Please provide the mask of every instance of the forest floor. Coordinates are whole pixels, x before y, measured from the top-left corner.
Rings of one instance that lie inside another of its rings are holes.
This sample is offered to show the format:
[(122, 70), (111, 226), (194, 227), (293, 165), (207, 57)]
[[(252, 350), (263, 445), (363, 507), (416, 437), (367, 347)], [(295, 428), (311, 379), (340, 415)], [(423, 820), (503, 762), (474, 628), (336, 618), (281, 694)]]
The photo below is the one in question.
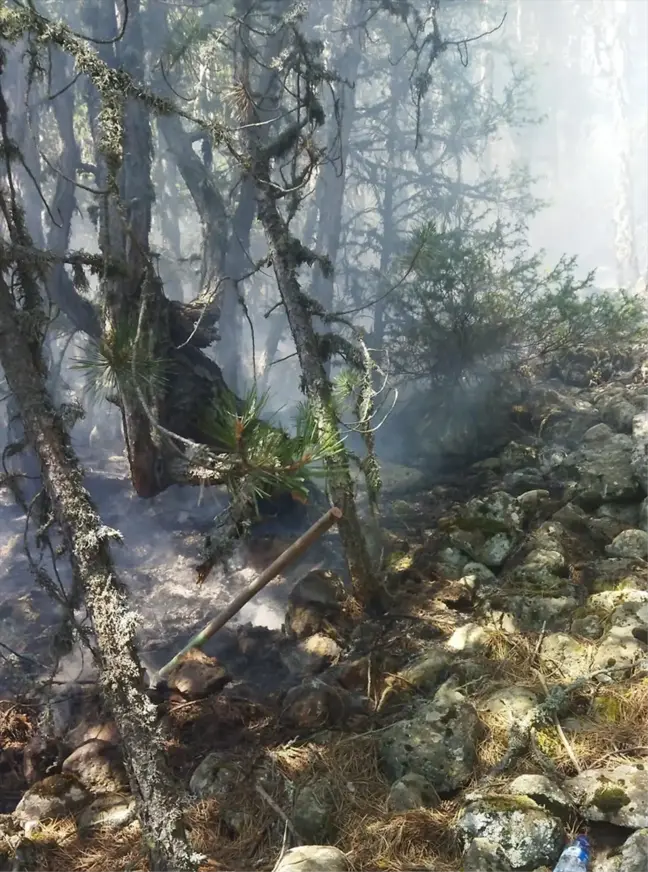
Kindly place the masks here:
[[(550, 870), (567, 839), (587, 831), (593, 843), (593, 872), (634, 872), (644, 869), (626, 847), (648, 825), (648, 799), (635, 796), (622, 776), (648, 766), (648, 575), (645, 495), (631, 469), (636, 450), (624, 402), (640, 417), (648, 394), (644, 384), (587, 391), (553, 385), (534, 400), (533, 420), (547, 420), (541, 404), (552, 406), (552, 426), (531, 430), (497, 454), (436, 485), (417, 488), (414, 472), (406, 470), (406, 498), (397, 482), (386, 491), (384, 524), (388, 571), (384, 588), (384, 615), (369, 619), (344, 604), (312, 634), (299, 629), (288, 614), (285, 628), (238, 628), (216, 652), (233, 679), (223, 691), (196, 700), (173, 693), (160, 710), (168, 731), (168, 760), (195, 798), (187, 819), (205, 870), (275, 869), (285, 849), (298, 844), (336, 846), (352, 870)], [(136, 820), (81, 826), (77, 811), (64, 818), (41, 821), (27, 836), (31, 854), (19, 868), (94, 870), (147, 869)], [(3, 794), (17, 801), (28, 787), (24, 759), (37, 731), (37, 709), (15, 700), (0, 704)], [(583, 780), (590, 776), (613, 786), (613, 803), (594, 801)], [(309, 640), (325, 636), (336, 645), (313, 658)], [(601, 499), (591, 495), (609, 474)], [(545, 705), (562, 689), (561, 703)], [(15, 846), (5, 817), (7, 844)]]

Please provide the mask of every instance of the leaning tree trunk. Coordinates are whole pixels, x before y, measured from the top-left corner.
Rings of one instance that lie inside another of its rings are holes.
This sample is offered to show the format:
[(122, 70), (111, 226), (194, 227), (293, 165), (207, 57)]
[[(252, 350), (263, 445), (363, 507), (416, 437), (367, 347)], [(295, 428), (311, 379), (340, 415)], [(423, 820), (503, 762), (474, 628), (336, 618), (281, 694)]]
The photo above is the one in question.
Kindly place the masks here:
[(42, 368), (35, 362), (23, 331), (25, 323), (16, 308), (4, 277), (0, 274), (0, 361), (10, 389), (19, 406), (26, 433), (40, 460), (44, 485), (69, 549), (76, 579), (82, 590), (96, 636), (103, 685), (122, 739), (132, 787), (153, 870), (192, 870), (196, 868), (184, 829), (180, 787), (176, 785), (166, 764), (164, 748), (155, 709), (143, 690), (142, 671), (135, 649), (135, 616), (128, 610), (125, 589), (117, 578), (109, 550), (109, 539), (118, 535), (103, 525), (83, 485), (82, 475), (71, 448), (68, 437), (47, 393)]

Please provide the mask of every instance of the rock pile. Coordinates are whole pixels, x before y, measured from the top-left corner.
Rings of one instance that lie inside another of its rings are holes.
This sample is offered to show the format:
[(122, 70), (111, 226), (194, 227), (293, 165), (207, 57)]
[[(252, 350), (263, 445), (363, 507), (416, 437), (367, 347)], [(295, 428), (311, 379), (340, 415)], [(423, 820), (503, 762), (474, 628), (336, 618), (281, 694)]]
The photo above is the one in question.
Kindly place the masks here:
[[(264, 696), (284, 739), (336, 742), (341, 734), (371, 733), (384, 795), (376, 800), (386, 818), (448, 811), (447, 828), (455, 851), (447, 862), (460, 862), (465, 871), (551, 869), (575, 825), (589, 829), (595, 847), (593, 872), (643, 872), (648, 862), (648, 762), (644, 735), (631, 733), (648, 725), (648, 540), (647, 525), (648, 385), (630, 383), (591, 388), (574, 385), (575, 377), (536, 385), (526, 398), (517, 439), (496, 455), (472, 466), (480, 490), (446, 507), (443, 517), (427, 529), (424, 508), (416, 535), (392, 534), (396, 546), (385, 588), (385, 618), (358, 622), (340, 580), (332, 572), (312, 571), (292, 590), (282, 632), (243, 629), (235, 637), (236, 657), (223, 665), (202, 654), (182, 665), (170, 684), (179, 701), (202, 701), (214, 694), (240, 694), (241, 663), (273, 658), (274, 692)], [(0, 842), (13, 847), (47, 818), (73, 815), (81, 830), (129, 825), (135, 813), (113, 723), (99, 713), (97, 699), (83, 690), (76, 710), (24, 758), (30, 785), (13, 814), (0, 821)], [(247, 813), (231, 798), (242, 782), (259, 788), (285, 808), (301, 844), (284, 855), (277, 870), (351, 869), (354, 853), (347, 851), (334, 788), (321, 773), (296, 789), (286, 774), (262, 757), (244, 771), (227, 748), (213, 749), (194, 765), (186, 780), (193, 797), (221, 802), (220, 813), (234, 837), (249, 825)], [(429, 501), (443, 500), (442, 488), (426, 494)], [(271, 836), (281, 841), (283, 822)], [(622, 737), (618, 748), (605, 735)]]

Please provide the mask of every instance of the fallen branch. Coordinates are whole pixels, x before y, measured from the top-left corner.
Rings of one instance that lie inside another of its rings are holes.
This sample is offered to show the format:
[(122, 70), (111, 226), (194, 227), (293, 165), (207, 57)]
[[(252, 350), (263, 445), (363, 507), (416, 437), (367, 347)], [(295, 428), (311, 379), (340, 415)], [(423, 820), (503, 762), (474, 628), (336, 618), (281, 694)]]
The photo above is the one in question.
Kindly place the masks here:
[[(559, 717), (566, 709), (572, 693), (579, 690), (599, 676), (628, 668), (624, 665), (599, 670), (587, 676), (582, 676), (566, 686), (555, 686), (548, 690), (544, 701), (536, 706), (521, 719), (512, 725), (509, 732), (508, 748), (502, 759), (491, 770), (486, 777), (486, 783), (502, 774), (512, 767), (529, 749), (534, 731), (557, 721)], [(569, 754), (570, 758), (579, 772), (578, 762)], [(542, 681), (543, 686), (546, 690), (546, 684)]]
[(342, 517), (342, 511), (334, 506), (290, 546), (251, 584), (243, 591), (218, 615), (201, 631), (193, 637), (181, 651), (159, 670), (158, 677), (164, 679), (178, 664), (182, 657), (192, 649), (201, 647), (219, 630), (227, 623), (258, 593), (285, 568), (309, 549), (317, 539)]

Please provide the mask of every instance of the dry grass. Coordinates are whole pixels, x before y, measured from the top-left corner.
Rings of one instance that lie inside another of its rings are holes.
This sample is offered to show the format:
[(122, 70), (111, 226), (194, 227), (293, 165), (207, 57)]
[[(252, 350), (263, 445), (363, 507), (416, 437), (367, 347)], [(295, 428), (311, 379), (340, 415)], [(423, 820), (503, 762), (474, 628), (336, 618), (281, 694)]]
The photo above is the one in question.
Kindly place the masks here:
[[(436, 809), (394, 814), (387, 810), (389, 784), (379, 770), (375, 737), (367, 735), (355, 737), (349, 736), (325, 745), (310, 744), (300, 747), (284, 745), (268, 751), (265, 760), (265, 769), (283, 777), (264, 779), (265, 788), (273, 803), (282, 810), (282, 817), (255, 788), (258, 778), (250, 778), (244, 766), (228, 793), (225, 806), (215, 799), (196, 804), (188, 813), (187, 820), (193, 847), (206, 858), (201, 870), (272, 869), (282, 849), (286, 817), (291, 818), (291, 793), (321, 778), (330, 789), (335, 845), (345, 852), (354, 870), (404, 870), (431, 869), (447, 872), (458, 868), (458, 850), (452, 827), (458, 808), (457, 802), (444, 801)], [(40, 829), (35, 839), (44, 846), (39, 858), (42, 870), (74, 869), (80, 872), (105, 872), (121, 868), (144, 872), (147, 867), (137, 824), (116, 832), (98, 831), (84, 839), (79, 836), (72, 820), (47, 823)], [(223, 820), (236, 820), (236, 834)]]

